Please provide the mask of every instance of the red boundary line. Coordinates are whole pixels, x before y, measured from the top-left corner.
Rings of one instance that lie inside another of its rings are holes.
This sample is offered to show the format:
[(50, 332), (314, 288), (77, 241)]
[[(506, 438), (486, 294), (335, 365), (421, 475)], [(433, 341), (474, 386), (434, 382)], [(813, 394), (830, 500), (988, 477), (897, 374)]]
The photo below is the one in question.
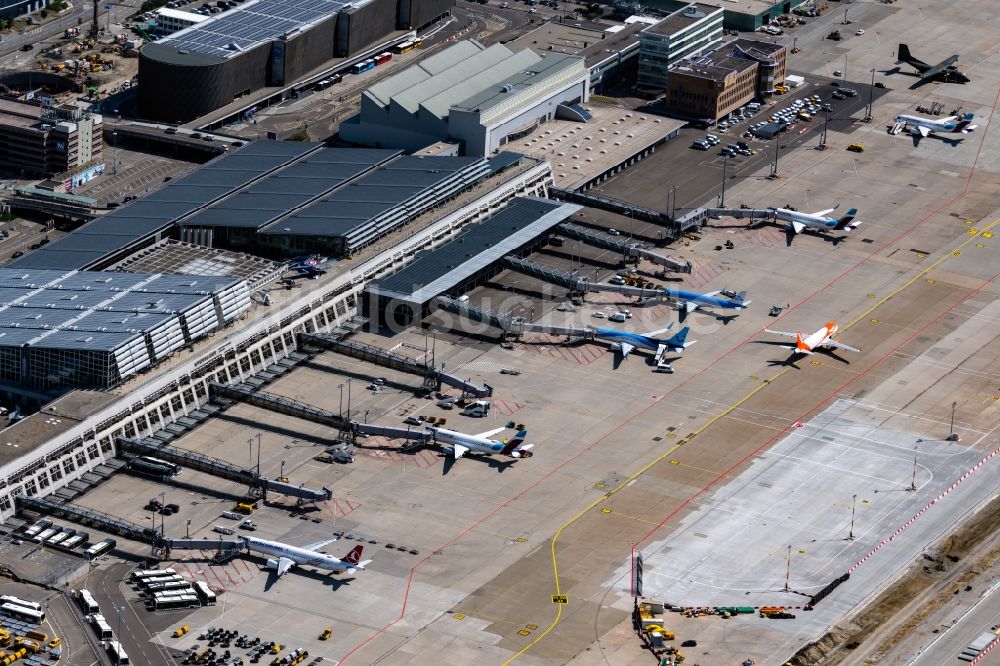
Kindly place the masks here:
[[(963, 189), (951, 198), (882, 245), (844, 270), (826, 284), (805, 297), (787, 310), (774, 321), (780, 321), (792, 311), (832, 286), (847, 275), (924, 224), (934, 216), (966, 195), (976, 168), (987, 133), (1000, 98), (1000, 90), (998, 90), (989, 118), (985, 124), (979, 148)], [(627, 425), (657, 404), (657, 400), (630, 416), (620, 424), (551, 469), (537, 480), (464, 529), (435, 550), (442, 550), (496, 514), (501, 510), (534, 489), (564, 467), (588, 452), (611, 435)], [(410, 569), (404, 591), (401, 609), (397, 618), (389, 622), (345, 653), (340, 660), (341, 665), (363, 647), (396, 624), (404, 618), (415, 571), (433, 555), (433, 550), (431, 555), (427, 555), (413, 565)], [(758, 335), (760, 331), (756, 331), (699, 371), (666, 392), (660, 399), (664, 398), (706, 372)]]

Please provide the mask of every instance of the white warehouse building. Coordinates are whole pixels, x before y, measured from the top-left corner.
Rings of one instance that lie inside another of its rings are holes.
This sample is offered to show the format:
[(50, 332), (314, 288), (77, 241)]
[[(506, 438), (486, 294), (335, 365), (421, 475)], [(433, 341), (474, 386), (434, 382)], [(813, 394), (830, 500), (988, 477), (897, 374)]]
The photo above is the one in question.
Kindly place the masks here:
[(415, 151), (438, 141), (449, 140), (462, 142), (464, 155), (486, 156), (510, 141), (522, 137), (542, 123), (557, 117), (585, 121), (589, 116), (579, 104), (587, 101), (589, 93), (589, 75), (583, 58), (564, 54), (551, 54), (543, 58), (527, 49), (514, 53), (499, 43), (487, 48), (473, 41), (463, 41), (371, 87), (363, 93), (360, 113), (341, 125), (340, 138), (352, 144)]

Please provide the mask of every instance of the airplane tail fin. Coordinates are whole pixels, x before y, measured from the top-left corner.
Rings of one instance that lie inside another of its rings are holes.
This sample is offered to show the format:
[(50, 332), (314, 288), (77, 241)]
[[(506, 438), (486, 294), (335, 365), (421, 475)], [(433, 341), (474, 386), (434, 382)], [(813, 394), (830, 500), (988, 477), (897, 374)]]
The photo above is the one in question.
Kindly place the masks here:
[(357, 566), (360, 562), (363, 549), (363, 545), (357, 545), (342, 559), (346, 563)]
[(963, 116), (963, 118), (954, 128), (953, 132), (964, 132), (969, 130), (969, 126), (974, 118), (974, 113), (968, 113)]
[(904, 62), (913, 59), (906, 44), (899, 44), (898, 49), (898, 58), (897, 62)]
[(522, 444), (526, 438), (527, 433), (526, 429), (520, 429), (515, 435), (515, 436), (508, 440), (501, 452), (504, 455), (510, 455)]
[(851, 208), (846, 214), (839, 219), (837, 224), (835, 227), (836, 230), (850, 230), (857, 226), (860, 223), (852, 223), (857, 213), (857, 208)]
[(811, 354), (812, 352), (808, 345), (807, 345), (803, 339), (801, 331), (796, 332), (796, 350), (802, 353)]
[(682, 349), (694, 343), (692, 342), (686, 342), (687, 335), (689, 331), (689, 327), (685, 326), (672, 337), (662, 341), (661, 342), (669, 347), (678, 348)]

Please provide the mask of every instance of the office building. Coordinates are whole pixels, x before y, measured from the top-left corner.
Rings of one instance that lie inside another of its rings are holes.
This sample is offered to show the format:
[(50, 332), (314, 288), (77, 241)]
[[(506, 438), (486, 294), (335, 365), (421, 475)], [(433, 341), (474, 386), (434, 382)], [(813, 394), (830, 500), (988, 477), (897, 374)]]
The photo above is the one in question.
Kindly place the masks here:
[(0, 164), (22, 171), (23, 176), (45, 177), (68, 173), (101, 160), (102, 133), (102, 117), (85, 111), (75, 106), (67, 105), (44, 107), (8, 100), (0, 100)]
[(692, 3), (672, 13), (660, 21), (642, 30), (639, 35), (640, 41), (637, 87), (640, 92), (652, 96), (661, 95), (666, 87), (668, 69), (675, 63), (717, 46), (721, 43), (724, 11), (721, 7), (699, 3)]
[(736, 39), (709, 53), (677, 63), (669, 72), (666, 100), (667, 110), (676, 117), (712, 124), (747, 102), (773, 94), (775, 86), (784, 81), (787, 49), (784, 45), (757, 40)]

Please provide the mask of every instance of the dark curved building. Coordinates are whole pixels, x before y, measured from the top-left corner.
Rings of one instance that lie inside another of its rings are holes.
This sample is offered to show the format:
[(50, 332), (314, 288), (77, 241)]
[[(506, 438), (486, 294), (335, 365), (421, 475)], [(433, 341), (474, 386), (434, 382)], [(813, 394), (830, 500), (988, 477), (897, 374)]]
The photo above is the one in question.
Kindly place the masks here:
[(416, 29), (449, 12), (455, 0), (249, 0), (242, 5), (143, 47), (140, 52), (139, 114), (144, 118), (166, 122), (187, 122), (229, 104), (240, 97), (262, 88), (290, 84), (334, 58), (354, 56), (397, 29)]

